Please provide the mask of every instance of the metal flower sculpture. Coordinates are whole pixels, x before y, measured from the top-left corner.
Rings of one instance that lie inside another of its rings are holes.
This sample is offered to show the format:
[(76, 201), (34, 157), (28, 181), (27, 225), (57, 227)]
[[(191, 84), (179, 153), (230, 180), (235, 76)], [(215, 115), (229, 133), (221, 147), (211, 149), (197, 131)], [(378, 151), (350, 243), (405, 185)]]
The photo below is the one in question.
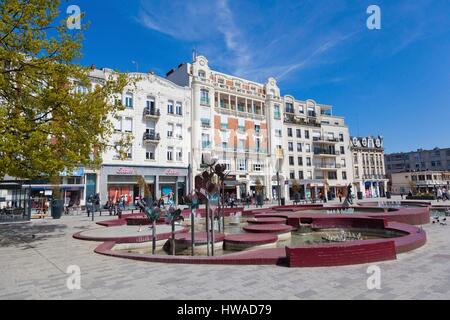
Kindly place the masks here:
[(210, 226), (210, 222), (213, 227), (215, 218), (215, 212), (219, 204), (220, 207), (220, 201), (217, 200), (220, 198), (220, 191), (226, 175), (225, 172), (226, 168), (225, 164), (217, 164), (215, 162), (207, 165), (207, 169), (202, 174), (195, 177), (195, 189), (197, 194), (200, 199), (206, 199), (206, 222), (207, 244), (207, 253), (209, 256), (209, 246), (211, 246), (211, 252), (214, 256), (214, 228)]
[(159, 207), (155, 206), (156, 207), (145, 207), (144, 212), (145, 214), (149, 219), (152, 225), (152, 254), (155, 254), (156, 244), (156, 223), (159, 219), (160, 217), (161, 211)]
[(174, 206), (170, 206), (166, 215), (167, 220), (168, 218), (169, 223), (171, 226), (171, 243), (172, 255), (175, 255), (176, 250), (175, 249), (175, 222), (178, 221), (183, 220), (184, 222), (184, 218), (181, 213), (182, 213), (181, 209), (175, 209)]

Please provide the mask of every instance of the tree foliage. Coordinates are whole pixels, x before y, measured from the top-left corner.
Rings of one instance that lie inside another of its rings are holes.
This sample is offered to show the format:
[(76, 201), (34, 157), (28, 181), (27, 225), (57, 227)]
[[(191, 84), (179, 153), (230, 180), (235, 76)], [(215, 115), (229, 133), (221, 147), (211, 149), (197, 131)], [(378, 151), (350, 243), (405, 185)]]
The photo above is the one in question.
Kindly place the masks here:
[[(53, 177), (65, 170), (71, 170), (81, 165), (90, 166), (98, 165), (101, 161), (100, 155), (109, 145), (109, 138), (113, 131), (109, 115), (114, 115), (124, 107), (110, 98), (121, 93), (129, 81), (125, 75), (114, 74), (98, 85), (92, 85), (89, 76), (90, 69), (76, 64), (81, 55), (82, 31), (87, 27), (83, 25), (82, 30), (69, 31), (64, 22), (57, 23), (60, 1), (52, 0), (1, 0), (0, 5), (0, 178), (6, 175), (22, 178)], [(87, 90), (77, 90), (77, 88), (87, 88)]]

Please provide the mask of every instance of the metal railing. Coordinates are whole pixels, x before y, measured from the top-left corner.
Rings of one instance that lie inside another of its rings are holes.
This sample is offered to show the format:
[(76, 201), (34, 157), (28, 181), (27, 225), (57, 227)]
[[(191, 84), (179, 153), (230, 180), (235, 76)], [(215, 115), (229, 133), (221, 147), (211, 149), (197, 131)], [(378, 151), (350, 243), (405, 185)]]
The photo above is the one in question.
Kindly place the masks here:
[(159, 141), (160, 139), (160, 134), (155, 132), (145, 132), (143, 136), (143, 139), (146, 141)]
[(315, 155), (335, 155), (337, 156), (341, 154), (340, 151), (336, 150), (317, 149), (315, 149), (314, 152)]
[(144, 108), (144, 112), (143, 113), (144, 117), (147, 116), (149, 116), (160, 117), (161, 113), (160, 115), (160, 109), (150, 108)]

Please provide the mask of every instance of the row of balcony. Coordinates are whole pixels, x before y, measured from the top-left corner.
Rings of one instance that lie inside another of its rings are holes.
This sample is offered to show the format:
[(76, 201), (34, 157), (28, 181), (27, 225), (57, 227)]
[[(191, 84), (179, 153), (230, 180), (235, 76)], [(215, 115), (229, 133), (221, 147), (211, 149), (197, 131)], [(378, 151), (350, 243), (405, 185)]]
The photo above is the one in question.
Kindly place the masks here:
[(358, 175), (356, 175), (355, 178), (360, 179), (364, 179), (368, 180), (372, 179), (387, 179), (387, 175), (381, 174), (364, 174), (360, 176)]
[(343, 140), (338, 138), (322, 137), (313, 137), (313, 142), (322, 143), (330, 143), (335, 144), (333, 143), (343, 142)]
[(144, 108), (143, 114), (144, 118), (158, 119), (160, 117), (161, 113), (160, 114), (160, 109), (152, 108)]
[(314, 149), (314, 155), (327, 156), (339, 156), (341, 154), (340, 151), (336, 150), (324, 149)]
[(312, 118), (303, 118), (291, 115), (285, 115), (284, 119), (284, 123), (294, 124), (301, 125), (317, 127), (321, 127), (321, 123), (316, 120)]
[(251, 113), (243, 111), (218, 107), (216, 107), (215, 110), (218, 113), (227, 114), (225, 115), (230, 115), (238, 117), (254, 119), (259, 120), (264, 120), (265, 116), (264, 114), (260, 113)]
[(261, 98), (265, 99), (266, 95), (262, 93), (259, 93), (255, 91), (251, 90), (246, 90), (234, 86), (230, 86), (225, 84), (221, 84), (217, 82), (213, 81), (209, 79), (200, 77), (196, 77), (196, 79), (200, 80), (201, 82), (213, 85), (222, 89), (224, 89), (230, 92), (234, 92), (242, 94), (245, 94), (253, 96), (257, 96)]
[(315, 168), (322, 170), (334, 170), (338, 169), (345, 168), (345, 166), (335, 163), (337, 164), (330, 164), (314, 163)]
[[(316, 118), (317, 117), (317, 113), (314, 111), (308, 111), (307, 114), (308, 117)], [(285, 111), (285, 113), (287, 113), (291, 114), (291, 116), (295, 114), (295, 110), (292, 108), (286, 108)]]
[[(228, 152), (247, 153), (267, 153), (267, 149), (261, 148), (241, 148), (237, 147), (233, 148), (226, 148), (218, 146), (214, 148), (215, 151), (220, 152)], [(202, 144), (202, 149), (210, 149), (213, 147), (211, 142), (209, 141), (203, 141)]]
[(145, 132), (143, 136), (143, 138), (144, 142), (153, 143), (159, 143), (160, 139), (160, 134), (152, 131), (150, 132)]

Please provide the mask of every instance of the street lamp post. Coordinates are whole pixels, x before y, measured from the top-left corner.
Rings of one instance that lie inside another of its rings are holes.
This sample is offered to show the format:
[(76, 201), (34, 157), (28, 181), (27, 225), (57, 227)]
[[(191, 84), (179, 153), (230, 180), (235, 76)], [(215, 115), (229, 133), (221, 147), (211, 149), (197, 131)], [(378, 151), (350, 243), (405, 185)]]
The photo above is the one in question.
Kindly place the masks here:
[(280, 182), (279, 171), (278, 169), (276, 174), (277, 176), (277, 192), (278, 204), (280, 207), (281, 203), (280, 190)]
[(280, 177), (279, 173), (281, 166), (281, 160), (279, 157), (277, 160), (276, 170), (277, 182), (277, 192), (278, 204), (280, 207), (281, 203), (281, 194), (280, 181)]

